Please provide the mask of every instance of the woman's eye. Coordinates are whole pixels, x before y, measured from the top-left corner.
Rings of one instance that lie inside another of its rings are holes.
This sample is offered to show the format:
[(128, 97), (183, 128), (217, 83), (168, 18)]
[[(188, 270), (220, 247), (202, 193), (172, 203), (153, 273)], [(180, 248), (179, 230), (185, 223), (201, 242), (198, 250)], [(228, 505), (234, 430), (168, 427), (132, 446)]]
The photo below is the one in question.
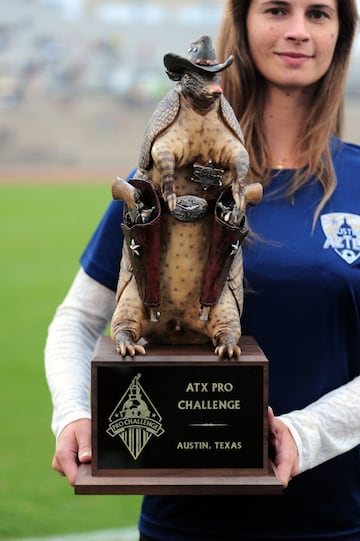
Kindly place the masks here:
[(273, 7), (268, 9), (267, 12), (268, 13), (275, 16), (281, 15), (285, 14), (285, 10), (282, 8), (277, 7)]
[(316, 19), (329, 18), (328, 12), (327, 14), (326, 12), (319, 10), (313, 10), (307, 15), (311, 18)]

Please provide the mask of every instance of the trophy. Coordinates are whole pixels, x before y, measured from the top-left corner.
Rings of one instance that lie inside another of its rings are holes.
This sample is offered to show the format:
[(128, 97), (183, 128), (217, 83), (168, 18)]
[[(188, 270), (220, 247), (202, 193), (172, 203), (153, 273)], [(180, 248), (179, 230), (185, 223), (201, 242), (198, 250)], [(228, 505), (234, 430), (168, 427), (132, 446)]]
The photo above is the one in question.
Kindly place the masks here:
[(246, 184), (249, 162), (240, 126), (220, 87), (220, 73), (231, 65), (233, 56), (219, 64), (209, 36), (204, 36), (191, 44), (187, 58), (170, 52), (163, 57), (167, 75), (178, 84), (165, 95), (154, 112), (145, 133), (137, 170), (133, 178), (126, 182), (118, 178), (112, 183), (113, 198), (125, 201), (122, 227), (124, 238), (115, 311), (111, 323), (111, 336), (100, 338), (92, 363), (92, 464), (80, 466), (75, 492), (79, 494), (281, 494), (281, 482), (274, 476), (268, 456), (268, 431), (267, 410), (268, 361), (252, 337), (241, 336), (241, 316), (243, 304), (243, 270), (241, 245), (247, 235), (246, 207), (259, 203), (262, 197), (261, 184)]

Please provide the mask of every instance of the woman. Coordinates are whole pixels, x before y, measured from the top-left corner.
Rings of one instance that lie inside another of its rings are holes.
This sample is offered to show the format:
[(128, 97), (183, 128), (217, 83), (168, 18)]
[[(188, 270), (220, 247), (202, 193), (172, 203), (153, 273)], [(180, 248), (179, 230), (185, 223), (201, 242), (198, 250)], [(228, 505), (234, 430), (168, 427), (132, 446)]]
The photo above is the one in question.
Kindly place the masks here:
[[(325, 0), (320, 3), (304, 0), (271, 1), (263, 0), (228, 0), (220, 34), (219, 59), (235, 54), (235, 66), (223, 74), (223, 87), (242, 125), (251, 160), (250, 182), (262, 179), (265, 189), (263, 202), (248, 213), (255, 240), (244, 248), (245, 277), (249, 286), (243, 317), (243, 332), (256, 338), (270, 360), (270, 402), (277, 417), (270, 412), (270, 425), (276, 471), (286, 488), (282, 496), (250, 497), (145, 497), (139, 525), (142, 539), (185, 541), (293, 539), (351, 541), (360, 540), (360, 211), (360, 148), (339, 140), (344, 85), (357, 19), (355, 0)], [(54, 402), (53, 430), (59, 436), (52, 466), (74, 483), (78, 462), (91, 460), (88, 400), (89, 384), (89, 363), (96, 339), (103, 331), (113, 311), (121, 242), (114, 239), (121, 216), (120, 208), (112, 203), (81, 258), (82, 268), (50, 327), (46, 351), (47, 375)]]

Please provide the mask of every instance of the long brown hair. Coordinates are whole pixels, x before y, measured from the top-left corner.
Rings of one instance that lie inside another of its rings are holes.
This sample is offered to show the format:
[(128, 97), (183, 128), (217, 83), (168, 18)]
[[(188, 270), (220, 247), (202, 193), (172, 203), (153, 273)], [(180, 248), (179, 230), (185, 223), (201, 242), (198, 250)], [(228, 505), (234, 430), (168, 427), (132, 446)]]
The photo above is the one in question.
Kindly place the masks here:
[[(341, 136), (343, 121), (343, 103), (346, 78), (352, 45), (356, 30), (358, 14), (355, 0), (337, 0), (339, 20), (339, 34), (331, 66), (328, 71), (318, 83), (312, 105), (304, 125), (300, 127), (299, 140), (300, 141), (299, 156), (302, 163), (306, 163), (307, 167), (300, 170), (296, 173), (289, 191), (289, 196), (293, 197), (297, 189), (309, 180), (314, 174), (324, 189), (323, 197), (315, 213), (314, 222), (336, 186), (336, 177), (332, 163), (329, 146), (330, 136), (335, 135)], [(230, 54), (234, 54), (234, 64), (222, 74), (222, 85), (225, 95), (232, 106), (244, 132), (246, 146), (250, 156), (249, 182), (260, 181), (267, 185), (271, 179), (270, 155), (263, 129), (262, 116), (265, 88), (261, 74), (257, 71), (250, 55), (247, 37), (247, 16), (251, 0), (227, 0), (219, 35), (217, 51), (218, 58), (227, 58)]]

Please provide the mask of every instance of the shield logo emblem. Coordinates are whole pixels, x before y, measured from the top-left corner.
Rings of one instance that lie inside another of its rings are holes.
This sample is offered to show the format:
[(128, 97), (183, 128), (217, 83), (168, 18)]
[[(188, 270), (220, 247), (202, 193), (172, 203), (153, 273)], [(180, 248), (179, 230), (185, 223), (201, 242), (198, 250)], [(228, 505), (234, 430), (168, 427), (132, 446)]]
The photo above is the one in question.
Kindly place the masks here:
[(322, 228), (326, 238), (323, 248), (326, 249), (332, 248), (346, 263), (351, 264), (355, 262), (360, 256), (360, 216), (358, 215), (347, 213), (330, 213), (320, 216)]
[(159, 437), (165, 432), (161, 424), (162, 418), (150, 399), (139, 382), (141, 373), (134, 377), (126, 391), (109, 417), (109, 424), (107, 432), (111, 437), (119, 436), (134, 459), (138, 458), (148, 441), (153, 436)]

